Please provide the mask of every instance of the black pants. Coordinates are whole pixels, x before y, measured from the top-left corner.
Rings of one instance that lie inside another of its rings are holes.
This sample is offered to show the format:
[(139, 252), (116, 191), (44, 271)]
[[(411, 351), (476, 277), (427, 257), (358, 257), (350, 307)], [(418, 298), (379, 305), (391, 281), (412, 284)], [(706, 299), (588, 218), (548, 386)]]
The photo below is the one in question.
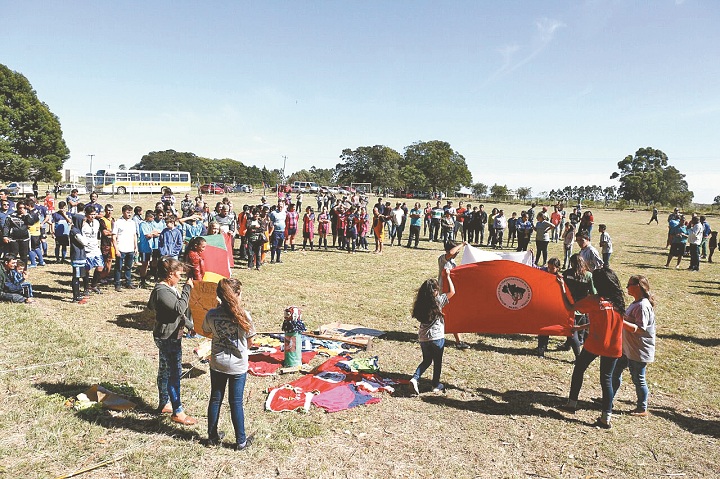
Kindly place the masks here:
[(407, 245), (408, 249), (410, 247), (414, 237), (414, 245), (416, 249), (418, 246), (420, 231), (420, 226), (415, 226), (411, 225), (410, 228), (408, 241)]

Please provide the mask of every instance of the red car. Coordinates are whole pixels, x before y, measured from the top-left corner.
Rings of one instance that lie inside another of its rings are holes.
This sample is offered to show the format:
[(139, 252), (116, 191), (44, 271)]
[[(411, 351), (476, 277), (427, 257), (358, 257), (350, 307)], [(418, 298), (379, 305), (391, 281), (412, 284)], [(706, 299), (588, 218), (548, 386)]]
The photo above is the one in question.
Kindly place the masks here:
[(220, 186), (216, 184), (212, 183), (213, 184), (206, 184), (201, 186), (200, 188), (200, 192), (204, 194), (217, 194), (221, 195), (225, 194), (225, 189)]

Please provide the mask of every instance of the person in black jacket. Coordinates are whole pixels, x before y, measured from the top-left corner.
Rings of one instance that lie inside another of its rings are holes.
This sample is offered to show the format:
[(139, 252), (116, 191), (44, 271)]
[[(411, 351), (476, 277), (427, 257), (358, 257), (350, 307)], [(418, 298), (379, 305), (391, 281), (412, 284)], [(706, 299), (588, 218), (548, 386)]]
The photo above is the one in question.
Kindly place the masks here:
[(4, 245), (5, 253), (12, 254), (27, 264), (28, 258), (30, 242), (30, 236), (28, 226), (32, 225), (38, 222), (38, 216), (28, 210), (24, 200), (19, 200), (16, 205), (16, 211), (8, 215), (2, 229), (2, 241)]

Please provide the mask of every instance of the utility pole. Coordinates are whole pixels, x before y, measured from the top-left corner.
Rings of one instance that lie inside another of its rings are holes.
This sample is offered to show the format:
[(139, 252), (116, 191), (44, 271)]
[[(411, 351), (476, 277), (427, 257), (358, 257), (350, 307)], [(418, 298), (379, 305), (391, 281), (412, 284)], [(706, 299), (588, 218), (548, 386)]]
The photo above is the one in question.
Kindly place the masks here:
[(91, 183), (91, 187), (89, 192), (87, 193), (92, 193), (94, 190), (95, 184), (94, 179), (93, 164), (93, 160), (94, 154), (89, 154), (90, 160), (90, 167)]
[(284, 185), (286, 182), (285, 170), (286, 164), (287, 156), (283, 156), (283, 160), (282, 179)]

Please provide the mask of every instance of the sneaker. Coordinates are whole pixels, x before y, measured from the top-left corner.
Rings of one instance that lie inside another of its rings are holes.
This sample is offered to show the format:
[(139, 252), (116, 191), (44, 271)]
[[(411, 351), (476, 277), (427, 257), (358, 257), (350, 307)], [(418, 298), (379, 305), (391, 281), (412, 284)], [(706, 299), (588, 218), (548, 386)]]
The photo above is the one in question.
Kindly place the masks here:
[(409, 381), (412, 386), (414, 391), (416, 395), (417, 395), (421, 394), (419, 393), (418, 380), (413, 377)]
[(84, 297), (80, 299), (73, 300), (73, 303), (82, 305), (87, 303), (88, 302), (87, 298)]
[(91, 287), (89, 291), (96, 294), (102, 294), (102, 291), (97, 287)]
[(122, 292), (122, 287), (120, 285), (116, 285), (115, 287), (115, 291), (118, 292)]
[(593, 425), (600, 428), (605, 429), (611, 429), (611, 424), (610, 422), (606, 422), (600, 418), (599, 417)]
[(433, 390), (434, 393), (438, 393), (446, 391), (445, 390), (445, 388), (443, 384), (442, 383), (438, 383), (438, 384)]
[(631, 416), (640, 417), (647, 417), (649, 416), (649, 412), (647, 410), (637, 409), (629, 413)]
[(253, 437), (252, 435), (247, 437), (245, 442), (241, 444), (237, 444), (236, 447), (236, 451), (241, 451), (246, 449), (251, 446), (254, 441), (254, 435)]
[(461, 341), (456, 344), (456, 348), (459, 349), (469, 349), (470, 347), (468, 344), (463, 341)]

